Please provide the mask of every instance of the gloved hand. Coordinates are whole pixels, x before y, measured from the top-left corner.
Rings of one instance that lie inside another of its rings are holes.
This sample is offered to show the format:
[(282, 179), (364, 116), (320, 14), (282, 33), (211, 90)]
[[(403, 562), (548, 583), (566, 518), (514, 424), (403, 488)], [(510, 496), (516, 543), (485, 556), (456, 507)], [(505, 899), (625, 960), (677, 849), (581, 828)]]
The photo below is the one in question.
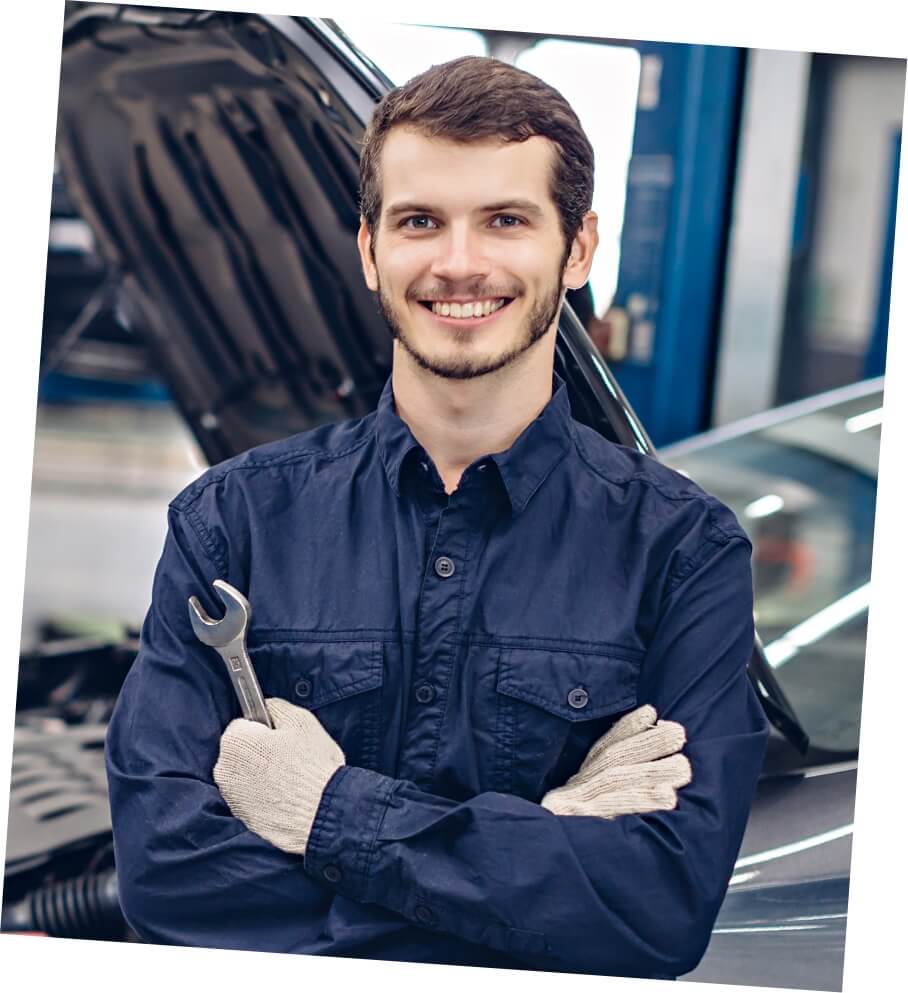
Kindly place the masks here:
[(594, 743), (577, 773), (562, 786), (547, 792), (541, 802), (542, 806), (558, 815), (595, 816), (609, 819), (625, 814), (635, 814), (674, 809), (677, 803), (677, 790), (691, 782), (691, 767), (687, 758), (679, 752), (686, 740), (685, 728), (676, 722), (656, 720), (657, 715), (653, 706), (645, 705), (624, 716), (602, 737)]
[(303, 855), (315, 815), (325, 788), (335, 771), (345, 763), (344, 753), (311, 712), (279, 698), (269, 698), (265, 702), (275, 729), (243, 718), (232, 720), (222, 735), (218, 760), (213, 771), (214, 779), (234, 816), (243, 821), (249, 829), (284, 851)]

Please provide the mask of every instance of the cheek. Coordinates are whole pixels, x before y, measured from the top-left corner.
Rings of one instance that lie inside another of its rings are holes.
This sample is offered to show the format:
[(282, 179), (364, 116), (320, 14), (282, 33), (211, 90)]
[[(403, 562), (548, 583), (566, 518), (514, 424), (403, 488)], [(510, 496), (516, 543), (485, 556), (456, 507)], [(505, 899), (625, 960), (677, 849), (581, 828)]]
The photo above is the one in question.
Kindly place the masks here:
[(392, 251), (379, 252), (376, 260), (383, 290), (392, 296), (403, 295), (423, 277), (421, 285), (425, 285), (425, 276), (430, 260), (426, 258), (426, 252), (409, 246), (395, 246)]

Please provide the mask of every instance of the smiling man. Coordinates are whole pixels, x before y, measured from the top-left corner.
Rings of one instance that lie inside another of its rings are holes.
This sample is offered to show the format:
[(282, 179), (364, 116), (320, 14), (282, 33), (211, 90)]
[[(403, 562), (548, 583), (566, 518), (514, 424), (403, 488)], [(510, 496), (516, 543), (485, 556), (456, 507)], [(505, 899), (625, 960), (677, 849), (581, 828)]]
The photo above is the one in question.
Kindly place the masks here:
[[(493, 59), (466, 58), (434, 68), (384, 97), (366, 133), (361, 156), (362, 221), (357, 239), (364, 275), (395, 340), (392, 375), (373, 415), (261, 446), (210, 469), (170, 503), (168, 534), (141, 643), (109, 729), (107, 755), (121, 900), (128, 921), (150, 941), (460, 964), (671, 978), (692, 969), (703, 954), (738, 851), (766, 742), (767, 724), (745, 674), (753, 640), (749, 542), (728, 508), (647, 456), (613, 444), (572, 419), (565, 385), (554, 373), (554, 346), (564, 293), (585, 283), (597, 244), (592, 150), (569, 104), (543, 81)], [(254, 608), (250, 647), (275, 728), (240, 719), (224, 667), (193, 635), (185, 605), (193, 594), (215, 615), (210, 585), (218, 577), (245, 591)]]

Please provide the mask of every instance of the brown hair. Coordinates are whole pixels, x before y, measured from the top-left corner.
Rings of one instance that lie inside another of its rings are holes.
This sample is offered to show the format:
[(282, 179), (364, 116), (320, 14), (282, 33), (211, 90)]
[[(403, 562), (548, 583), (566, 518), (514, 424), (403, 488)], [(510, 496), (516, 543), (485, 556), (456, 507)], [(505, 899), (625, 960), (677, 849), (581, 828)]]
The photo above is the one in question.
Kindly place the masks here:
[(433, 67), (386, 94), (375, 109), (363, 139), (360, 160), (360, 210), (374, 241), (381, 208), (381, 182), (379, 159), (386, 136), (393, 127), (406, 124), (431, 137), (440, 137), (463, 142), (495, 136), (506, 142), (523, 141), (533, 136), (543, 136), (556, 145), (550, 190), (559, 213), (567, 253), (592, 203), (594, 160), (593, 149), (573, 109), (559, 92), (537, 77), (500, 60), (488, 57), (465, 56)]

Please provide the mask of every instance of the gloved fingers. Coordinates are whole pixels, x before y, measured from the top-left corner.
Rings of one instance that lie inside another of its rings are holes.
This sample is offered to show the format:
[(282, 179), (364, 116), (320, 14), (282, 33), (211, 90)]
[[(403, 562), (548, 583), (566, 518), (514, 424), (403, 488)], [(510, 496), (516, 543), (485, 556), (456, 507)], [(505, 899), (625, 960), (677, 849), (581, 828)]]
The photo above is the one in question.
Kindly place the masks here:
[(614, 795), (622, 793), (632, 793), (640, 789), (649, 789), (664, 785), (680, 788), (690, 783), (692, 775), (690, 763), (686, 756), (680, 753), (664, 758), (640, 764), (601, 769), (597, 774), (576, 774), (561, 788), (584, 800), (605, 794)]
[(294, 729), (307, 732), (317, 719), (311, 711), (278, 697), (270, 697), (265, 700), (266, 707), (274, 725), (274, 729)]
[(230, 722), (222, 734), (220, 741), (220, 755), (236, 755), (244, 753), (251, 747), (259, 746), (256, 750), (261, 750), (264, 738), (272, 732), (263, 724), (243, 718), (236, 718)]
[(664, 785), (679, 788), (688, 784), (691, 780), (691, 768), (688, 758), (681, 753), (658, 760), (606, 770), (599, 778), (588, 781), (582, 788), (585, 793), (609, 793), (632, 792), (638, 789), (655, 789)]
[(681, 789), (692, 781), (692, 771), (690, 763), (686, 756), (681, 753), (647, 763), (643, 765), (627, 767), (627, 772), (636, 772), (646, 783), (648, 787), (655, 787), (668, 786), (674, 789)]
[(581, 766), (578, 775), (598, 774), (604, 769), (628, 765), (633, 765), (662, 758), (680, 750), (686, 742), (686, 731), (682, 725), (673, 721), (658, 721), (655, 726), (649, 727), (609, 745), (602, 738), (594, 744)]
[(602, 755), (600, 762), (605, 768), (639, 764), (663, 758), (679, 751), (686, 742), (686, 731), (681, 724), (671, 721), (658, 721), (655, 727), (649, 728), (610, 747)]
[(603, 748), (607, 748), (639, 733), (655, 725), (657, 718), (656, 710), (652, 705), (646, 704), (621, 717), (598, 742)]
[(250, 784), (258, 781), (262, 769), (268, 764), (268, 746), (265, 737), (271, 734), (270, 730), (259, 723), (240, 718), (231, 722), (221, 736), (218, 758), (212, 773), (214, 781), (231, 810), (236, 814), (236, 807)]
[(335, 761), (343, 764), (347, 761), (342, 750), (311, 711), (293, 704), (281, 698), (274, 697), (266, 699), (265, 703), (276, 730), (299, 734), (304, 736), (307, 742), (307, 749), (316, 749), (326, 760)]
[(556, 790), (552, 791), (543, 798), (541, 805), (559, 816), (591, 816), (610, 819), (620, 816), (673, 810), (677, 805), (677, 792), (669, 786), (664, 785), (651, 788), (643, 788), (616, 794), (606, 794), (589, 798), (583, 798)]

